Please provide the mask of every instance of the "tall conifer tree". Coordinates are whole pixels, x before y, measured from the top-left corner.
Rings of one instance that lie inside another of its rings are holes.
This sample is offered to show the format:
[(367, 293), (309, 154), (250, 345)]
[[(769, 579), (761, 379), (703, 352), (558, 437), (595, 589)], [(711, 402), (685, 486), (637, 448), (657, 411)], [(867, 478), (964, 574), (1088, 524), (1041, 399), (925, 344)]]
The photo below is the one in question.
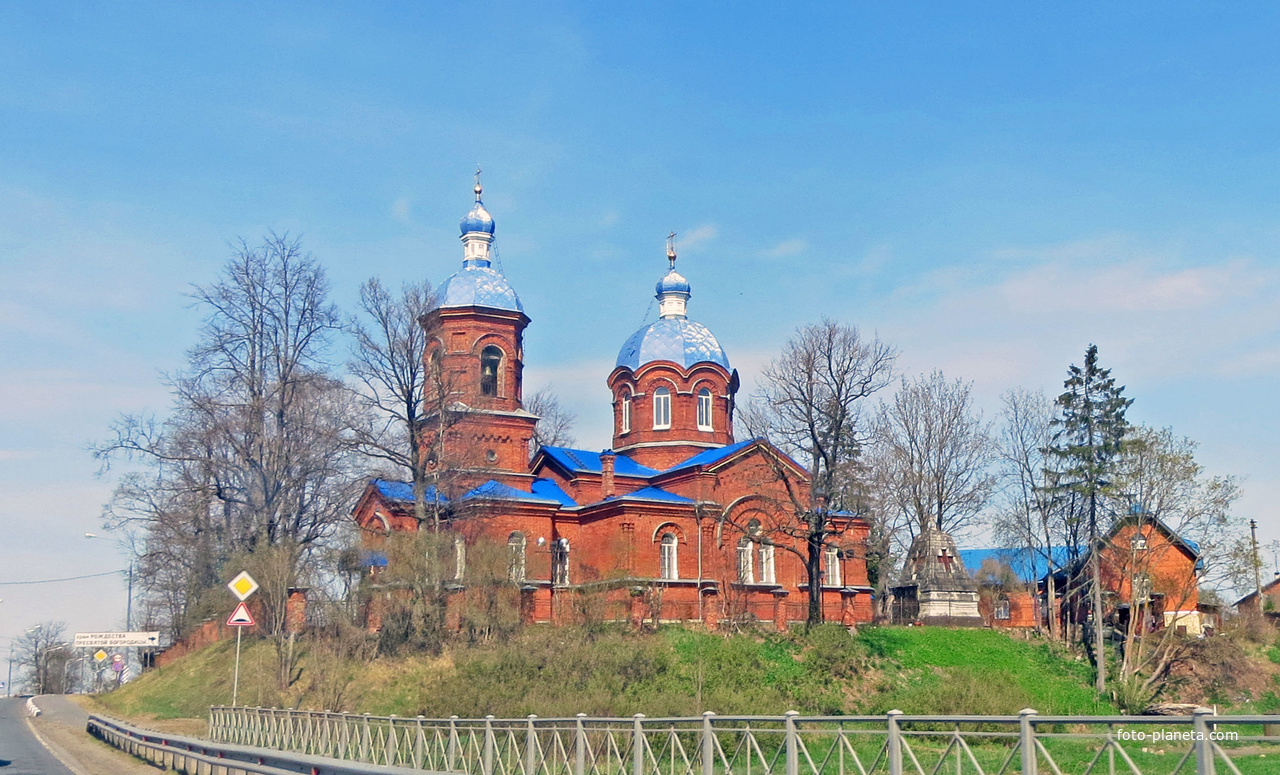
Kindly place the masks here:
[(1047, 489), (1054, 498), (1068, 498), (1074, 495), (1081, 507), (1081, 516), (1086, 523), (1089, 545), (1090, 607), (1092, 611), (1092, 644), (1096, 669), (1096, 690), (1101, 693), (1106, 689), (1106, 665), (1102, 627), (1102, 611), (1098, 545), (1101, 534), (1099, 523), (1106, 513), (1106, 500), (1112, 482), (1117, 458), (1122, 450), (1129, 427), (1124, 414), (1133, 401), (1123, 396), (1124, 387), (1117, 385), (1109, 370), (1098, 367), (1098, 346), (1091, 344), (1087, 350), (1083, 367), (1072, 365), (1064, 385), (1065, 390), (1056, 401), (1062, 415), (1054, 421), (1055, 433), (1046, 454), (1060, 463), (1046, 472)]

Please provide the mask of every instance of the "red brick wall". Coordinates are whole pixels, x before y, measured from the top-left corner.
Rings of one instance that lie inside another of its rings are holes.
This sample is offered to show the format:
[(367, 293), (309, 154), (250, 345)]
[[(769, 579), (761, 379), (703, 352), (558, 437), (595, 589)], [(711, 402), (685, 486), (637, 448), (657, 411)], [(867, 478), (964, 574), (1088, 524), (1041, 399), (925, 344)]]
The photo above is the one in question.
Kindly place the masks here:
[(1163, 595), (1165, 611), (1195, 611), (1199, 602), (1194, 558), (1162, 530), (1149, 522), (1140, 528), (1147, 541), (1147, 548), (1143, 550), (1134, 549), (1132, 542), (1139, 529), (1137, 524), (1123, 526), (1112, 535), (1109, 544), (1101, 550), (1100, 565), (1105, 589), (1117, 594), (1122, 603), (1131, 603), (1134, 597), (1132, 583), (1136, 575), (1145, 574), (1150, 577), (1153, 593)]
[[(996, 628), (1028, 629), (1036, 627), (1038, 614), (1037, 600), (1033, 593), (1025, 590), (1016, 590), (1005, 593), (985, 590), (980, 593), (979, 610), (985, 624)], [(1009, 604), (1009, 617), (1005, 619), (997, 619), (995, 615), (998, 603), (1002, 595), (1006, 598)]]

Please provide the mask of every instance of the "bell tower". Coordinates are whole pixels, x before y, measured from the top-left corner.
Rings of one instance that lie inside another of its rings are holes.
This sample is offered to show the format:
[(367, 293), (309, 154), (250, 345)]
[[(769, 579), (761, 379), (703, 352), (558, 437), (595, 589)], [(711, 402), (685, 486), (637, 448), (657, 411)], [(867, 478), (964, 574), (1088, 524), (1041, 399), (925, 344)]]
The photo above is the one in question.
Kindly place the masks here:
[(494, 220), (483, 205), (480, 174), (477, 170), (474, 205), (460, 223), (463, 257), (462, 268), (438, 286), (432, 308), (420, 319), (428, 338), (425, 350), (424, 422), (432, 426), (426, 436), (428, 464), (450, 472), (463, 486), (496, 478), (527, 491), (529, 445), (538, 418), (522, 408), (523, 331), (530, 322), (514, 289), (493, 262)]

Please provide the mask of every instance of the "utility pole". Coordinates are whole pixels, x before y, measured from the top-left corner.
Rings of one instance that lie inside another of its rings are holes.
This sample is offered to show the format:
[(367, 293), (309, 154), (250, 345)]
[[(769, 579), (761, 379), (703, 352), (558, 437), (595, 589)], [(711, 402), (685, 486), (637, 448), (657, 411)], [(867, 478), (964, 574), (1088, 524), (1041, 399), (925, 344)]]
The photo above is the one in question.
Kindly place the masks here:
[(1261, 565), (1257, 536), (1257, 521), (1251, 518), (1250, 522), (1251, 538), (1252, 562), (1255, 580), (1255, 591), (1257, 595), (1259, 611), (1263, 610), (1261, 577), (1260, 573)]

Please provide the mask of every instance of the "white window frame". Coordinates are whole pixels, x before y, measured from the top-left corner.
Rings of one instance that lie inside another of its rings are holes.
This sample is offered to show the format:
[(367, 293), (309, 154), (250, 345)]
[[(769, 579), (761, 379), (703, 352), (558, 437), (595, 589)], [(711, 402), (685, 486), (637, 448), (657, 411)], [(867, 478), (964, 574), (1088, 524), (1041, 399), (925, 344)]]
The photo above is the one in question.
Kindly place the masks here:
[(679, 539), (674, 532), (665, 532), (660, 539), (660, 577), (664, 580), (679, 580), (678, 555), (678, 547)]
[(508, 541), (509, 559), (508, 573), (510, 581), (517, 583), (525, 581), (527, 564), (526, 557), (527, 539), (521, 531), (515, 531), (510, 534)]
[(671, 429), (672, 400), (671, 391), (665, 387), (660, 387), (654, 390), (652, 406), (653, 410), (653, 430), (659, 430)]
[(570, 582), (570, 544), (568, 539), (562, 538), (556, 540), (552, 552), (552, 585), (567, 586)]
[(460, 581), (464, 579), (466, 568), (466, 546), (465, 539), (461, 536), (455, 536), (454, 541), (454, 548), (455, 570), (454, 579)]
[(744, 584), (750, 584), (754, 583), (754, 549), (753, 542), (748, 538), (744, 537), (739, 541), (737, 549), (738, 571), (738, 582)]
[(1007, 621), (1011, 619), (1011, 607), (1009, 599), (1005, 597), (997, 599), (993, 615), (994, 619), (1000, 621)]
[(710, 390), (704, 387), (700, 389), (697, 395), (697, 426), (699, 430), (708, 431), (714, 430), (713, 423), (713, 413), (714, 401)]
[(630, 392), (627, 392), (622, 395), (621, 400), (620, 418), (621, 420), (621, 433), (624, 434), (631, 432), (632, 397)]
[(775, 547), (771, 544), (767, 543), (763, 543), (759, 545), (760, 561), (760, 583), (771, 584), (776, 584)]
[(824, 558), (826, 562), (826, 571), (825, 586), (832, 587), (842, 587), (843, 583), (839, 549), (835, 547), (828, 547), (824, 552)]

